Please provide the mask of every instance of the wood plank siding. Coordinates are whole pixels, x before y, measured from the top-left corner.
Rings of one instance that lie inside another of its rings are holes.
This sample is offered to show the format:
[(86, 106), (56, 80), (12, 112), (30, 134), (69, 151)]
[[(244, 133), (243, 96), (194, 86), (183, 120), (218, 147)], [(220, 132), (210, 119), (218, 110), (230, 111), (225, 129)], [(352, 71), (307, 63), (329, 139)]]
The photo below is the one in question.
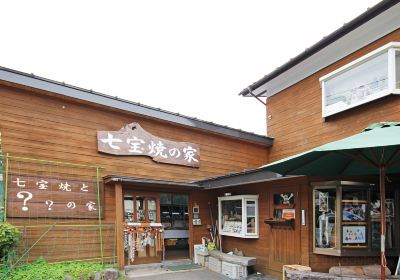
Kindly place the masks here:
[[(48, 92), (40, 92), (1, 82), (0, 89), (0, 130), (2, 134), (3, 154), (8, 153), (13, 156), (18, 156), (71, 163), (102, 166), (100, 176), (114, 175), (180, 182), (187, 182), (257, 167), (266, 163), (267, 153), (265, 146), (247, 142), (198, 129), (183, 126), (156, 119), (148, 118), (98, 105), (62, 97)], [(157, 136), (174, 141), (191, 142), (199, 144), (201, 151), (201, 162), (199, 168), (195, 168), (156, 163), (147, 157), (116, 156), (98, 153), (96, 135), (98, 130), (118, 130), (130, 122), (138, 122), (144, 129)], [(79, 254), (79, 258), (99, 258), (99, 232), (91, 230), (83, 231), (84, 227), (64, 227), (57, 225), (30, 251), (28, 260), (34, 260), (41, 256), (45, 257), (47, 261), (57, 261), (73, 259)], [(116, 203), (120, 204), (123, 197), (115, 198), (115, 185), (105, 185), (103, 222), (104, 256), (112, 260), (116, 252), (115, 238)], [(40, 224), (51, 225), (53, 220), (49, 218), (39, 220), (19, 218), (8, 219), (21, 227), (21, 231), (30, 238), (24, 240), (27, 249), (43, 234), (46, 227), (34, 228)], [(201, 237), (207, 233), (206, 225), (210, 223), (208, 216), (208, 200), (205, 193), (197, 192), (191, 196), (191, 201), (198, 204), (201, 210), (200, 215), (204, 226), (193, 227), (191, 234), (192, 243), (201, 243)], [(65, 222), (77, 224), (97, 224), (97, 220), (66, 219)], [(78, 241), (83, 233), (90, 240), (87, 247), (81, 248)], [(85, 171), (77, 170), (76, 175), (86, 176)], [(121, 219), (121, 208), (118, 208), (118, 218)], [(35, 170), (34, 164), (25, 170)], [(69, 241), (63, 242), (67, 234)], [(56, 252), (51, 252), (50, 248), (55, 248)], [(119, 195), (123, 192), (117, 188)], [(117, 234), (121, 234), (120, 227)]]
[(277, 94), (267, 99), (268, 114), (270, 118), (267, 123), (269, 136), (275, 138), (274, 145), (270, 148), (269, 159), (270, 162), (301, 152), (320, 145), (352, 135), (359, 132), (372, 123), (386, 121), (400, 121), (400, 96), (388, 96), (326, 118), (322, 118), (322, 93), (319, 81), (319, 78), (348, 63), (392, 41), (400, 41), (400, 29), (378, 40), (364, 48), (325, 68)]
[[(301, 226), (301, 219), (300, 210), (308, 208), (308, 195), (300, 195), (309, 192), (307, 177), (294, 178), (234, 187), (218, 189), (213, 191), (214, 197), (213, 203), (214, 217), (217, 217), (217, 198), (227, 192), (237, 195), (246, 194), (259, 195), (258, 203), (259, 217), (259, 238), (255, 239), (249, 239), (226, 236), (222, 236), (222, 246), (224, 252), (228, 252), (236, 248), (242, 251), (247, 256), (257, 257), (256, 270), (265, 273), (273, 275), (280, 276), (282, 271), (282, 265), (287, 263), (308, 265), (308, 250), (302, 252), (304, 245), (308, 248), (309, 230), (309, 225)], [(294, 228), (282, 227), (273, 227), (264, 223), (264, 220), (273, 217), (273, 211), (272, 204), (274, 194), (279, 194), (286, 189), (295, 192), (296, 207), (296, 214)], [(307, 221), (311, 218), (310, 214), (307, 218)]]
[[(269, 150), (269, 163), (307, 150), (329, 142), (337, 140), (358, 133), (371, 124), (386, 121), (400, 121), (400, 96), (396, 95), (388, 96), (326, 118), (322, 118), (322, 91), (320, 85), (319, 78), (352, 61), (392, 41), (400, 42), (400, 31), (399, 29), (314, 74), (273, 96), (267, 99), (267, 109), (268, 119), (267, 123), (269, 136), (274, 138), (274, 144)], [(302, 227), (302, 231), (308, 231), (308, 234), (303, 233), (301, 238), (302, 260), (310, 265), (314, 271), (327, 272), (330, 267), (341, 265), (351, 265), (375, 263), (379, 262), (378, 257), (337, 257), (313, 254), (312, 224), (308, 223), (307, 227)], [(312, 202), (310, 198), (308, 208), (312, 212)], [(309, 222), (312, 218), (308, 212)], [(303, 195), (306, 196), (306, 190), (303, 190)], [(311, 192), (307, 195), (311, 198)]]

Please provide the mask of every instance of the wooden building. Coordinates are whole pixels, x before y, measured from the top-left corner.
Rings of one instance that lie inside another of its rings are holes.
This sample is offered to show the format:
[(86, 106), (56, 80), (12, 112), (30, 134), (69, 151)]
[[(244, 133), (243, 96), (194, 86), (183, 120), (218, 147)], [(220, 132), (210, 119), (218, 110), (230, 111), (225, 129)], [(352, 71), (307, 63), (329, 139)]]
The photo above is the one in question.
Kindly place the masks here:
[[(5, 68), (0, 68), (0, 125), (3, 153), (3, 179), (6, 194), (5, 211), (6, 220), (20, 227), (25, 237), (22, 252), (29, 251), (29, 260), (34, 260), (42, 256), (49, 261), (61, 261), (75, 259), (88, 260), (103, 259), (107, 262), (118, 261), (120, 269), (129, 262), (124, 256), (123, 223), (127, 221), (138, 222), (161, 222), (166, 225), (165, 236), (167, 246), (166, 258), (187, 258), (192, 255), (193, 244), (201, 243), (201, 237), (210, 235), (207, 226), (211, 224), (209, 195), (195, 181), (261, 166), (267, 159), (267, 149), (274, 141), (269, 137), (257, 135), (134, 103)], [(135, 257), (134, 264), (159, 261), (160, 253), (146, 249)], [(191, 222), (193, 206), (198, 207), (200, 222), (195, 225)], [(126, 148), (126, 156), (107, 153), (107, 147), (119, 151)], [(100, 193), (95, 191), (98, 183)], [(123, 134), (117, 134), (122, 127)]]
[[(382, 1), (362, 14), (261, 79), (243, 90), (240, 94), (249, 97), (266, 97), (266, 114), (268, 135), (274, 138), (274, 145), (268, 149), (268, 162), (272, 162), (360, 132), (373, 123), (399, 121), (400, 117), (400, 28), (400, 1)], [(358, 187), (342, 184), (338, 181), (348, 180), (367, 183), (377, 183), (377, 178), (318, 178), (291, 179), (290, 192), (297, 193), (296, 212), (294, 228), (296, 233), (291, 238), (292, 231), (270, 223), (266, 230), (269, 234), (264, 243), (270, 253), (262, 255), (266, 258), (265, 264), (269, 270), (279, 271), (282, 263), (299, 263), (311, 266), (313, 270), (325, 272), (332, 266), (375, 263), (379, 264), (379, 240), (374, 205), (379, 188), (364, 186), (361, 192), (349, 194), (350, 190), (354, 191)], [(387, 207), (395, 211), (389, 218), (389, 232), (386, 237), (386, 245), (388, 265), (393, 270), (398, 260), (400, 246), (399, 233), (399, 182), (397, 176), (391, 176), (390, 189), (387, 193)], [(358, 225), (365, 235), (365, 239), (361, 241), (350, 240), (346, 234), (351, 225), (355, 226), (356, 222), (338, 214), (346, 210), (345, 199), (354, 201), (357, 196), (362, 207), (366, 207), (366, 217), (358, 221)], [(335, 230), (329, 229), (334, 234), (328, 242), (320, 238), (322, 226), (318, 218), (323, 207), (318, 203), (318, 196), (322, 197), (326, 194), (336, 195), (337, 205), (336, 214), (328, 214), (324, 216)], [(280, 188), (270, 187), (266, 192), (279, 193)], [(240, 246), (232, 240), (232, 245), (225, 242), (226, 247)], [(272, 184), (285, 187), (284, 192), (290, 183)], [(332, 225), (331, 219), (335, 219), (341, 225)], [(271, 209), (266, 217), (271, 218), (274, 214)], [(274, 208), (274, 202), (269, 202), (269, 209)], [(315, 183), (322, 181), (337, 181), (330, 183)], [(267, 199), (273, 199), (271, 193)], [(254, 250), (253, 255), (261, 251)], [(331, 186), (324, 190), (325, 185)], [(304, 213), (305, 219), (301, 220)], [(260, 223), (265, 216), (260, 218)]]
[[(218, 223), (223, 252), (236, 248), (257, 259), (256, 271), (279, 275), (284, 264), (308, 264), (314, 271), (326, 271), (333, 265), (378, 263), (379, 250), (375, 248), (373, 210), (376, 177), (359, 178), (285, 177), (259, 168), (265, 164), (359, 132), (371, 123), (400, 120), (400, 85), (400, 1), (383, 1), (241, 92), (243, 96), (267, 97), (266, 112), (268, 137), (257, 135), (150, 107), (5, 68), (0, 68), (0, 128), (3, 152), (3, 180), (5, 188), (5, 203), (2, 207), (6, 220), (20, 227), (25, 237), (23, 247), (29, 261), (43, 256), (49, 261), (61, 261), (77, 259), (116, 262), (120, 268), (129, 263), (135, 264), (161, 261), (161, 253), (155, 232), (147, 232), (151, 238), (143, 238), (135, 252), (125, 252), (126, 245), (131, 241), (124, 232), (124, 222), (146, 223), (149, 229), (152, 223), (163, 224), (167, 258), (187, 258), (193, 256), (193, 245), (201, 243), (202, 237), (210, 237), (209, 226)], [(363, 218), (357, 224), (364, 237), (345, 243), (342, 239), (346, 219), (339, 214), (344, 198), (358, 195)], [(400, 252), (399, 215), (400, 191), (398, 178), (392, 177), (388, 195), (388, 207), (392, 207), (389, 255), (398, 256)], [(397, 260), (388, 256), (389, 265)]]

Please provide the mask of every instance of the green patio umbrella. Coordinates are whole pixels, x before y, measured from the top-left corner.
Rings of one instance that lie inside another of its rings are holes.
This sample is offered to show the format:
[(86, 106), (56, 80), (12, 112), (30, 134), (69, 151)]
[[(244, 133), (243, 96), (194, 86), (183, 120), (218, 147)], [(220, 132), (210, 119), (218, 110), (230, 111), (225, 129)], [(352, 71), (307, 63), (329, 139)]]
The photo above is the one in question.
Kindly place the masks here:
[[(384, 205), (385, 197), (385, 182), (386, 174), (400, 174), (400, 122), (385, 122), (371, 125), (358, 134), (336, 141), (326, 144), (310, 150), (266, 165), (260, 168), (284, 175), (332, 176), (349, 175), (370, 175), (379, 174), (380, 178), (380, 197), (381, 205)], [(381, 279), (385, 279), (385, 272), (384, 267), (386, 266), (385, 253), (386, 218), (385, 207), (381, 207)]]

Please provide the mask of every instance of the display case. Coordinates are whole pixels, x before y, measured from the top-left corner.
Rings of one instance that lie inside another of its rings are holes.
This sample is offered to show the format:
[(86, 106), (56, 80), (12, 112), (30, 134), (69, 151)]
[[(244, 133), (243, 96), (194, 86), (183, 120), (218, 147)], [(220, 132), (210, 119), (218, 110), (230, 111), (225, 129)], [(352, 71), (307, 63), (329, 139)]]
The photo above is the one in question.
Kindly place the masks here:
[[(325, 182), (313, 183), (313, 245), (314, 253), (329, 255), (344, 256), (378, 255), (380, 247), (380, 215), (381, 204), (379, 200), (379, 188), (377, 184), (363, 183), (343, 181), (336, 181), (332, 182)], [(397, 200), (398, 195), (394, 188), (388, 188), (385, 204), (386, 210), (386, 246), (388, 254), (397, 254), (398, 252), (395, 245), (399, 243), (398, 237), (395, 236), (395, 228), (397, 216), (395, 203)]]
[(233, 196), (218, 197), (219, 225), (219, 231), (220, 235), (224, 235), (245, 238), (258, 238), (258, 195), (237, 195)]

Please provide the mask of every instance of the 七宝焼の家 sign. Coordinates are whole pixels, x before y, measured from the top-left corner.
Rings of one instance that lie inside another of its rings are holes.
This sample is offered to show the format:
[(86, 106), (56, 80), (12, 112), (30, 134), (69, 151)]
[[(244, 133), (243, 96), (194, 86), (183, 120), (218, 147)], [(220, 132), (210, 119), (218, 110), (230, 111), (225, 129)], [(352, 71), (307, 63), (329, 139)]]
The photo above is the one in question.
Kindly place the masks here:
[(97, 131), (97, 137), (98, 151), (109, 154), (118, 155), (149, 156), (155, 161), (165, 163), (195, 167), (199, 167), (200, 163), (200, 150), (197, 144), (186, 142), (177, 142), (163, 139), (153, 135), (146, 131), (137, 123), (132, 123), (125, 126), (118, 131)]

